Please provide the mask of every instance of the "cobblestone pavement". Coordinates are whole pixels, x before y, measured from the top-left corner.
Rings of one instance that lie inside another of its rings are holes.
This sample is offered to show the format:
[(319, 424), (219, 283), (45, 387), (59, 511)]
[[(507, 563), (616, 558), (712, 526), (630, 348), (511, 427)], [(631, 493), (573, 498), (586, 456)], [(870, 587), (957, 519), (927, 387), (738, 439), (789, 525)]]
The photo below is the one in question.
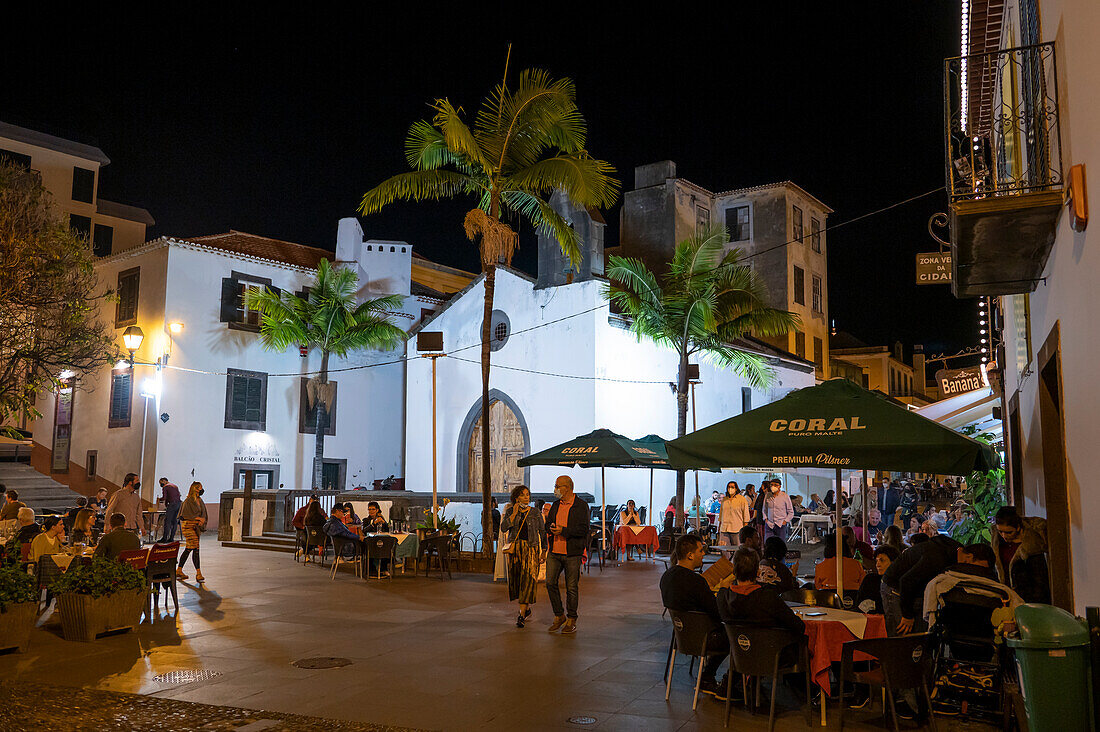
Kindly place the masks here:
[(165, 731), (242, 732), (314, 732), (319, 729), (355, 732), (414, 732), (409, 728), (405, 728), (212, 705), (117, 692), (69, 688), (49, 685), (6, 682), (0, 686), (0, 730), (71, 731), (80, 730), (143, 732)]

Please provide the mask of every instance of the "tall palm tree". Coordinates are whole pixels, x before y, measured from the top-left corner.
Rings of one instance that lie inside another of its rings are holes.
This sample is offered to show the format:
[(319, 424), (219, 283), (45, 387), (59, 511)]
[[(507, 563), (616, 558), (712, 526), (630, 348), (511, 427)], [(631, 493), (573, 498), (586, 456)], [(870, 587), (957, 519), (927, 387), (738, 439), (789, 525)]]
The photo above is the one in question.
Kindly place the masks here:
[(329, 356), (334, 354), (342, 358), (352, 352), (367, 349), (390, 350), (404, 342), (408, 334), (389, 320), (389, 313), (399, 308), (403, 302), (401, 295), (391, 295), (357, 302), (358, 276), (352, 269), (342, 267), (334, 268), (327, 259), (321, 259), (313, 282), (305, 299), (289, 292), (260, 288), (247, 290), (245, 297), (246, 308), (261, 312), (260, 339), (266, 349), (281, 352), (302, 346), (321, 351), (320, 371), (307, 381), (307, 407), (313, 410), (315, 419), (315, 455), (312, 484), (315, 489), (321, 488), (325, 429), (335, 396), (335, 385), (328, 381)]
[[(484, 99), (470, 128), (462, 117), (462, 110), (443, 97), (432, 104), (433, 119), (415, 121), (410, 127), (404, 148), (411, 171), (393, 176), (364, 194), (359, 210), (366, 216), (397, 200), (436, 200), (463, 195), (473, 197), (476, 206), (465, 215), (464, 228), (468, 240), (478, 243), (484, 279), (484, 309), (481, 335), (482, 399), (482, 459), (483, 536), (491, 536), (491, 477), (489, 413), (490, 331), (495, 285), (495, 266), (509, 264), (518, 242), (517, 234), (502, 217), (528, 221), (536, 230), (553, 235), (572, 263), (581, 258), (577, 232), (548, 203), (549, 194), (559, 188), (578, 206), (610, 207), (616, 199), (618, 183), (609, 164), (590, 156), (585, 149), (587, 124), (576, 105), (574, 83), (568, 79), (552, 79), (546, 71), (531, 69), (523, 71), (514, 90), (504, 80)], [(487, 555), (492, 545), (485, 541)]]
[[(605, 290), (607, 298), (632, 319), (631, 328), (639, 339), (647, 339), (677, 351), (679, 364), (676, 385), (678, 415), (677, 436), (682, 437), (686, 432), (689, 381), (687, 370), (690, 356), (699, 354), (738, 373), (754, 387), (765, 387), (774, 381), (774, 372), (760, 356), (738, 349), (730, 344), (749, 332), (764, 336), (783, 335), (800, 323), (796, 314), (767, 306), (764, 287), (753, 271), (741, 262), (743, 252), (739, 249), (726, 250), (728, 235), (725, 227), (716, 225), (705, 228), (677, 245), (667, 272), (660, 278), (637, 259), (611, 255), (607, 275), (610, 281)], [(685, 480), (683, 471), (677, 471), (676, 497), (680, 508), (684, 506)]]

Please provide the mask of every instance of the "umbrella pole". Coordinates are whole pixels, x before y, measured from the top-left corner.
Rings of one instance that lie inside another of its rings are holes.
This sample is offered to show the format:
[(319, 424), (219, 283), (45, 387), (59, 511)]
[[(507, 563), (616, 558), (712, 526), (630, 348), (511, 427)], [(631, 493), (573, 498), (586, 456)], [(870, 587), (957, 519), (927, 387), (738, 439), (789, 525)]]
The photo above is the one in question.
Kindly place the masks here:
[(695, 495), (694, 506), (696, 513), (696, 531), (698, 534), (701, 530), (701, 504), (699, 491), (698, 470), (695, 470)]
[(605, 475), (605, 466), (601, 464), (601, 551), (606, 552), (606, 498)]
[(843, 584), (843, 540), (841, 528), (842, 526), (842, 470), (838, 467), (836, 470), (836, 479), (837, 485), (835, 505), (835, 528), (836, 556), (837, 590), (838, 596), (843, 600), (844, 585)]
[(871, 543), (868, 533), (868, 516), (870, 509), (870, 491), (868, 481), (867, 470), (862, 470), (862, 485), (861, 489), (862, 495), (862, 502), (861, 521), (863, 532), (864, 541), (869, 544)]
[(653, 506), (652, 501), (654, 478), (654, 470), (652, 467), (650, 470), (649, 499), (648, 506), (648, 516), (651, 525), (655, 525), (653, 521)]

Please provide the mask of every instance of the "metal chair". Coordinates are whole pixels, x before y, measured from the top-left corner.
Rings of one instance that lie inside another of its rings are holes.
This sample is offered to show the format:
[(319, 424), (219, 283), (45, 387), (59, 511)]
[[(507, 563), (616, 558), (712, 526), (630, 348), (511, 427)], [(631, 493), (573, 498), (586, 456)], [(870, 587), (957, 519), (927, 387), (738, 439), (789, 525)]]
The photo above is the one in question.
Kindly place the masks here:
[(331, 539), (334, 555), (331, 578), (334, 580), (338, 568), (341, 563), (353, 562), (356, 577), (361, 577), (361, 560), (363, 553), (363, 547), (359, 540), (340, 536), (333, 536)]
[(450, 564), (453, 559), (451, 555), (452, 543), (452, 536), (445, 534), (437, 534), (426, 538), (421, 543), (419, 549), (418, 564), (423, 559), (425, 563), (425, 578), (429, 575), (432, 556), (436, 557), (439, 563), (440, 579), (443, 580), (443, 572), (445, 568), (448, 578), (452, 578)]
[(382, 560), (388, 560), (390, 564), (390, 577), (392, 577), (396, 564), (395, 553), (398, 539), (394, 536), (374, 536), (363, 538), (363, 562), (366, 566), (365, 576), (370, 580), (370, 563), (373, 559), (378, 561), (377, 579), (382, 579)]
[(602, 535), (601, 529), (597, 526), (590, 528), (585, 563), (586, 572), (590, 574), (590, 566), (593, 556), (597, 556), (601, 574), (603, 570), (605, 561), (604, 553), (600, 547), (600, 538)]
[(712, 631), (717, 629), (717, 625), (711, 617), (705, 613), (696, 611), (685, 612), (668, 609), (673, 625), (673, 646), (666, 679), (666, 702), (669, 698), (675, 661), (678, 652), (692, 657), (693, 663), (695, 658), (699, 658), (699, 667), (694, 686), (693, 711), (697, 708), (697, 703), (705, 661), (708, 656), (726, 655), (727, 650), (714, 651), (708, 648), (709, 637)]
[[(929, 723), (934, 732), (936, 728), (934, 716), (931, 712), (931, 700), (927, 681), (932, 671), (934, 635), (929, 632), (896, 637), (856, 640), (844, 643), (842, 652), (839, 699), (839, 726), (843, 730), (845, 703), (845, 682), (850, 681), (884, 689), (894, 732), (898, 732), (898, 721), (893, 693), (895, 689), (916, 689), (921, 691), (929, 711)], [(877, 666), (865, 671), (853, 671), (853, 665), (855, 653), (865, 654), (875, 659)]]
[[(769, 676), (772, 682), (769, 717), (769, 732), (774, 729), (776, 696), (781, 674), (803, 672), (805, 679), (806, 703), (804, 707), (807, 726), (812, 726), (810, 671), (807, 636), (797, 635), (786, 629), (724, 623), (724, 627), (728, 637), (731, 651), (730, 672), (727, 682), (725, 716), (725, 726), (729, 727), (730, 701), (734, 672), (742, 674), (742, 688), (745, 701), (755, 715), (760, 693), (760, 678)], [(794, 665), (781, 666), (781, 657), (784, 650), (792, 646), (798, 646), (798, 660)], [(750, 699), (748, 687), (750, 678), (755, 680), (755, 690)]]
[(315, 526), (308, 526), (306, 529), (306, 537), (305, 552), (307, 560), (312, 549), (320, 549), (320, 563), (323, 568), (325, 557), (330, 542), (328, 537), (323, 531), (321, 527)]
[(179, 610), (176, 569), (180, 543), (176, 542), (154, 544), (148, 551), (148, 558), (145, 570), (150, 590), (146, 605), (146, 617), (151, 619), (150, 600), (154, 611), (159, 609), (159, 593), (154, 591), (157, 583), (171, 592), (175, 611), (178, 617)]
[(842, 609), (841, 601), (835, 592), (831, 590), (801, 589), (796, 589), (784, 592), (780, 595), (781, 599), (787, 602), (792, 602), (810, 606), (817, 606), (838, 609)]
[(307, 534), (305, 529), (300, 529), (295, 527), (295, 543), (294, 558), (296, 562), (305, 557)]

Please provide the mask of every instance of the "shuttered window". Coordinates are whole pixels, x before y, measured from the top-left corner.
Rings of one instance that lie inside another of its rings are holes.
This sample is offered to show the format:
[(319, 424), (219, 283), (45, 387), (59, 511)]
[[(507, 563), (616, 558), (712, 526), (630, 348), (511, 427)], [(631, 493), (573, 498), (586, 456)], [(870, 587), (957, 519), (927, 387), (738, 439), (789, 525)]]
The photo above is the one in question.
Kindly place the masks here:
[(747, 241), (751, 238), (750, 221), (750, 207), (747, 205), (735, 207), (725, 209), (726, 224), (729, 234), (731, 242)]
[(795, 353), (800, 358), (805, 358), (806, 352), (806, 336), (804, 332), (795, 330)]
[(261, 431), (266, 431), (267, 373), (241, 370), (229, 368), (227, 372), (227, 383), (224, 428), (229, 429), (243, 429)]
[(137, 316), (140, 275), (140, 268), (132, 268), (119, 273), (117, 284), (117, 295), (115, 328), (136, 324)]
[(805, 305), (805, 271), (796, 265), (793, 268), (793, 299), (796, 304)]
[(813, 339), (814, 348), (813, 361), (817, 369), (819, 370), (823, 369), (824, 353), (823, 340), (820, 338), (815, 336)]
[(128, 369), (111, 372), (111, 390), (109, 404), (109, 415), (108, 428), (130, 427), (131, 415), (132, 391), (132, 372)]
[(812, 310), (819, 313), (823, 312), (823, 282), (821, 277), (814, 275), (812, 278)]
[(261, 317), (259, 312), (245, 308), (245, 296), (248, 291), (266, 289), (279, 294), (280, 289), (271, 285), (271, 278), (260, 277), (233, 271), (231, 277), (222, 279), (220, 307), (220, 321), (227, 323), (230, 329), (245, 330), (256, 332), (260, 329)]
[(811, 218), (811, 243), (813, 251), (818, 253), (822, 253), (822, 237), (821, 222), (815, 218)]
[(803, 217), (803, 213), (801, 208), (794, 206), (792, 211), (793, 227), (793, 238), (795, 241), (802, 242), (804, 236)]

